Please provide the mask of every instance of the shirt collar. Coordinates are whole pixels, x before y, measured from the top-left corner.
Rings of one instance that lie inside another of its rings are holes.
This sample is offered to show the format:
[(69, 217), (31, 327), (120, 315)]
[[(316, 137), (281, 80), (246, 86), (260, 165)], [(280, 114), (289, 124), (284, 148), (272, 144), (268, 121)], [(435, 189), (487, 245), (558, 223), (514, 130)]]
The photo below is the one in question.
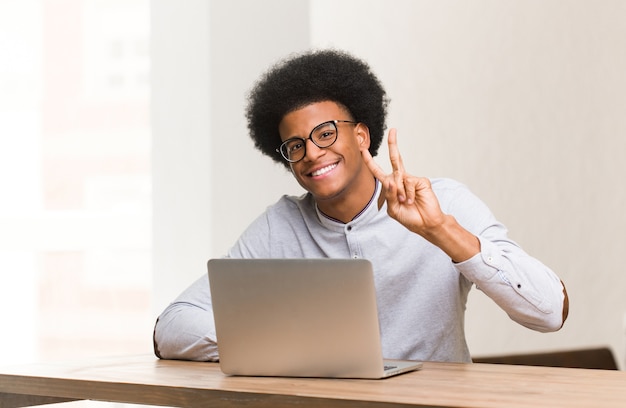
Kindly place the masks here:
[(346, 228), (364, 224), (368, 222), (379, 213), (377, 202), (381, 192), (381, 185), (380, 181), (376, 179), (375, 190), (372, 196), (366, 206), (349, 222), (344, 224), (343, 222), (328, 216), (320, 211), (316, 203), (315, 208), (318, 218), (323, 226), (329, 229), (337, 231), (342, 231)]

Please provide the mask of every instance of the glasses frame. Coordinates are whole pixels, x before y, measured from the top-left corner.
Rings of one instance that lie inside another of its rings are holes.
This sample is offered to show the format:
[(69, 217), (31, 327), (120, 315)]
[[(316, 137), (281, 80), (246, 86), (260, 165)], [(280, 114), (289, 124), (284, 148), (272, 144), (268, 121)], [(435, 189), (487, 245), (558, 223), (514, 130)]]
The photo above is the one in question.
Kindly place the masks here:
[[(338, 138), (339, 132), (337, 124), (340, 123), (349, 123), (357, 125), (360, 122), (345, 120), (330, 120), (321, 123), (314, 127), (307, 138), (297, 137), (293, 137), (286, 140), (276, 149), (276, 152), (280, 153), (284, 160), (290, 163), (296, 163), (302, 160), (306, 156), (306, 152), (307, 140), (311, 140), (313, 144), (319, 148), (327, 148), (331, 146), (335, 143)], [(336, 134), (334, 139), (329, 145), (325, 146), (321, 146), (312, 138), (314, 131), (322, 126), (330, 123), (334, 124), (336, 130)], [(297, 160), (293, 160), (287, 157), (286, 153), (283, 152), (283, 146), (285, 146), (289, 143), (296, 140), (301, 140), (303, 143), (303, 154), (301, 158)]]

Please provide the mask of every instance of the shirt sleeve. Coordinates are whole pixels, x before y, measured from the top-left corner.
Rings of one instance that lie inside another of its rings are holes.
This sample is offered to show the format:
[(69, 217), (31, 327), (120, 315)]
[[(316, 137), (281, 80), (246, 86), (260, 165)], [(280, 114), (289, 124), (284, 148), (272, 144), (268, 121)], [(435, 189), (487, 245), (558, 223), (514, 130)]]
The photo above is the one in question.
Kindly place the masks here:
[[(155, 324), (153, 336), (154, 352), (157, 357), (165, 359), (174, 359), (198, 361), (218, 361), (219, 357), (208, 275), (206, 270), (204, 274), (182, 293), (161, 313)], [(235, 258), (242, 258), (267, 257), (269, 253), (269, 226), (267, 212), (258, 217), (248, 228), (229, 252), (228, 257)]]
[(207, 274), (195, 282), (164, 310), (157, 320), (154, 331), (154, 351), (157, 357), (165, 359), (174, 359), (198, 361), (218, 361), (218, 355), (209, 284)]
[(527, 253), (517, 244), (509, 238), (507, 228), (497, 221), (486, 205), (463, 186), (456, 189), (450, 210), (460, 223), (478, 237), (480, 244), (480, 252), (470, 259), (455, 265), (456, 270), (473, 283), (505, 311), (511, 319), (528, 328), (542, 332), (556, 331), (563, 326), (565, 293), (563, 284), (557, 275), (547, 266)]
[(505, 250), (502, 247), (480, 236), (481, 252), (465, 262), (456, 265), (457, 270), (475, 284), (478, 288), (492, 299), (508, 314), (511, 319), (528, 328), (542, 332), (556, 331), (561, 328), (563, 321), (564, 288), (559, 278), (547, 267), (525, 253), (519, 248), (512, 247)]

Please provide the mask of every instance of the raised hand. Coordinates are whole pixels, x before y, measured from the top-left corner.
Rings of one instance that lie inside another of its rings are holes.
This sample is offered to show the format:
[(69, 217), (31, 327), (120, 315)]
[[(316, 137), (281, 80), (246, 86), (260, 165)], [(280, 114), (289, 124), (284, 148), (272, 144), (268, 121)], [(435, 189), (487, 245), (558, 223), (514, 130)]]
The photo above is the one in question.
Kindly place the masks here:
[(389, 156), (392, 167), (392, 173), (388, 174), (376, 163), (368, 150), (364, 149), (362, 153), (365, 163), (373, 174), (382, 184), (382, 191), (381, 196), (387, 201), (388, 214), (410, 230), (421, 235), (428, 234), (430, 229), (440, 226), (444, 221), (445, 216), (440, 209), (439, 203), (431, 188), (430, 180), (426, 178), (413, 176), (406, 172), (398, 147), (396, 129), (390, 129), (388, 136)]
[(376, 163), (367, 149), (361, 150), (364, 161), (372, 173), (382, 184), (381, 196), (387, 203), (387, 211), (389, 215), (410, 230), (422, 236), (429, 241), (438, 246), (451, 257), (453, 261), (459, 262), (468, 259), (480, 251), (479, 239), (459, 225), (454, 217), (443, 213), (438, 200), (432, 189), (429, 178), (412, 176), (406, 172), (397, 144), (396, 129), (390, 129), (388, 136), (389, 156), (392, 167), (392, 173), (388, 174)]

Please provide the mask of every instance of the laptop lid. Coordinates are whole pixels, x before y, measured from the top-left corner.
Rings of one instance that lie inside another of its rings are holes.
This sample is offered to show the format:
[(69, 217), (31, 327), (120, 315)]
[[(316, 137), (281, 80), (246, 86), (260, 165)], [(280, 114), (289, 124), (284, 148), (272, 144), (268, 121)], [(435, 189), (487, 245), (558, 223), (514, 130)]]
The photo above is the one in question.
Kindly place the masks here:
[(234, 375), (355, 378), (379, 378), (421, 368), (421, 363), (394, 361), (395, 370), (386, 370), (382, 355), (372, 265), (368, 260), (338, 259), (212, 259), (207, 262), (221, 369), (224, 373)]

